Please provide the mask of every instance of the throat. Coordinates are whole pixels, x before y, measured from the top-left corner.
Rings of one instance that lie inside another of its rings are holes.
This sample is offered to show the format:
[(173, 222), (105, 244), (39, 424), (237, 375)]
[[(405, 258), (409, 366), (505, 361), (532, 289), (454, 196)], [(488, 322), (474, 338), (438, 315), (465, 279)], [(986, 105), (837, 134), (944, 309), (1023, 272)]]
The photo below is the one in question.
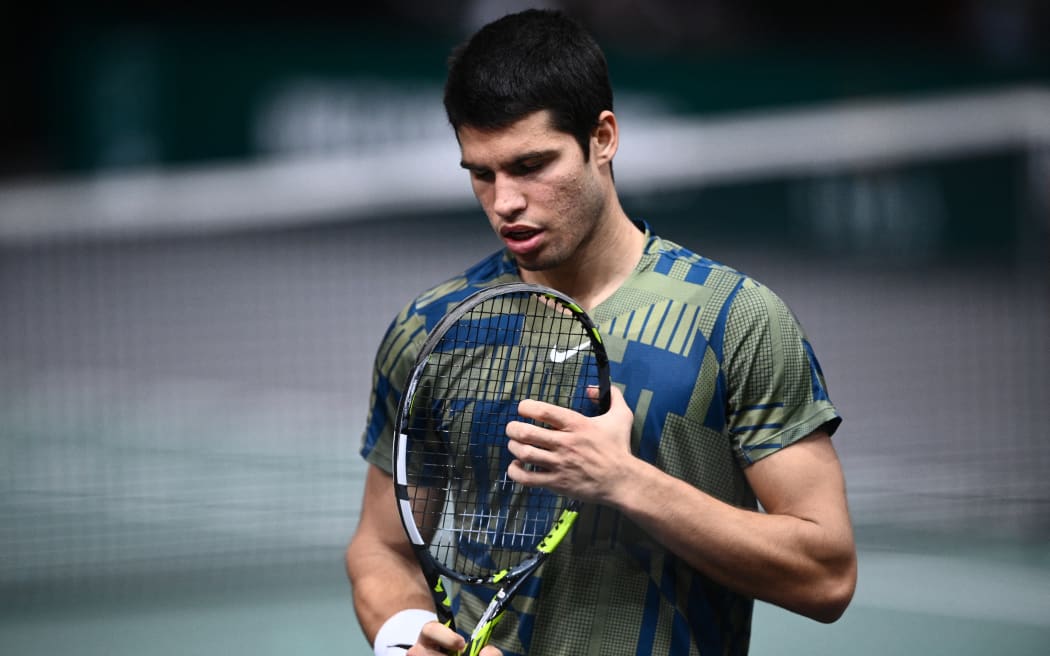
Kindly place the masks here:
[(526, 270), (519, 267), (519, 274), (523, 281), (548, 286), (569, 295), (585, 310), (589, 311), (612, 296), (635, 270), (643, 252), (645, 237), (629, 220), (630, 232), (616, 236), (609, 234), (581, 249), (571, 258), (559, 266), (542, 270)]

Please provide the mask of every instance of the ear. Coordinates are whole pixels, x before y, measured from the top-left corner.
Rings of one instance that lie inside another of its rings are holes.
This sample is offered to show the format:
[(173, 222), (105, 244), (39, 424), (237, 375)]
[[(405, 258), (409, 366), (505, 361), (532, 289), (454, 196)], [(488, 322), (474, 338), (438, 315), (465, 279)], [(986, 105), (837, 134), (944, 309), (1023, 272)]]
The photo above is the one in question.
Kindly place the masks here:
[(616, 118), (612, 111), (606, 110), (599, 115), (598, 123), (592, 132), (591, 139), (591, 156), (595, 164), (599, 167), (612, 162), (618, 147), (618, 126)]

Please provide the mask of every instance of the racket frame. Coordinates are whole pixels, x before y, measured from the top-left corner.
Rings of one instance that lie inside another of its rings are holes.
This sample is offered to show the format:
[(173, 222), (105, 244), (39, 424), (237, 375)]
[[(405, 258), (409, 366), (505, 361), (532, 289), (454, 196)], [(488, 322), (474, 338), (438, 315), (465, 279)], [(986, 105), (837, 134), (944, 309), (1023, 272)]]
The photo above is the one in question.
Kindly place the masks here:
[(407, 464), (408, 423), (416, 390), (430, 357), (449, 329), (473, 308), (496, 296), (511, 294), (532, 294), (542, 296), (568, 309), (584, 328), (591, 342), (591, 349), (598, 373), (598, 415), (608, 411), (610, 400), (609, 362), (600, 334), (588, 314), (570, 297), (549, 287), (528, 283), (505, 283), (486, 287), (470, 295), (445, 314), (426, 338), (409, 376), (399, 402), (395, 424), (394, 455), (394, 485), (399, 516), (433, 597), (439, 621), (451, 628), (456, 629), (450, 600), (444, 586), (443, 576), (467, 585), (500, 585), (499, 589), (480, 618), (462, 654), (475, 656), (488, 641), (505, 608), (523, 582), (536, 571), (570, 531), (578, 514), (580, 503), (570, 498), (544, 538), (536, 545), (534, 553), (513, 567), (503, 569), (486, 576), (469, 576), (445, 566), (433, 557), (414, 519), (413, 502), (409, 490)]

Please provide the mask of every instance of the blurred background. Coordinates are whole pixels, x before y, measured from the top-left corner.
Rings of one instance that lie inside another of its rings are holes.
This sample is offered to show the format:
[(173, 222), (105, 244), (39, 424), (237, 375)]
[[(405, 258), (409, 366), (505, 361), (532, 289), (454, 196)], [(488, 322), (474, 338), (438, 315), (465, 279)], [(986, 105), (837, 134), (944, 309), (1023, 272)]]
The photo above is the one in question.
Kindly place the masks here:
[[(0, 652), (6, 654), (366, 654), (343, 571), (342, 551), (356, 524), (364, 465), (357, 453), (367, 407), (373, 351), (393, 314), (414, 295), (498, 247), (474, 201), (440, 102), (447, 50), (481, 24), (526, 2), (393, 0), (385, 3), (293, 4), (279, 9), (248, 3), (37, 3), (0, 23)], [(1050, 652), (1050, 215), (1050, 10), (1037, 0), (838, 3), (707, 0), (566, 0), (532, 5), (564, 8), (589, 26), (608, 51), (622, 133), (616, 178), (627, 210), (663, 235), (753, 275), (778, 291), (805, 324), (845, 422), (837, 437), (860, 547), (860, 584), (846, 617), (828, 628), (758, 604), (752, 654), (1045, 654)]]

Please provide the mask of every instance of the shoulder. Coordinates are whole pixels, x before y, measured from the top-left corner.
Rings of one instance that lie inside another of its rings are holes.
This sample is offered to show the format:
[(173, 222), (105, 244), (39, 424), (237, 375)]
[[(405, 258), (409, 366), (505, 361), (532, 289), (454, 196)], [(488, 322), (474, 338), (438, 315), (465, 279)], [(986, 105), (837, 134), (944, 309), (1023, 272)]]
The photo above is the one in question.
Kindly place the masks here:
[(785, 301), (773, 290), (755, 279), (748, 277), (744, 277), (733, 295), (730, 316), (730, 321), (736, 324), (757, 324), (783, 328), (790, 325), (800, 327), (797, 319)]
[(708, 306), (714, 301), (720, 304), (730, 298), (748, 277), (734, 268), (700, 254), (673, 241), (650, 234), (633, 284), (675, 302)]
[(482, 288), (505, 282), (510, 282), (519, 280), (515, 265), (506, 255), (505, 251), (497, 251), (460, 273), (424, 290), (412, 299), (402, 310), (394, 320), (394, 325), (410, 321), (423, 323), (424, 328), (428, 331), (455, 305)]
[(403, 306), (390, 322), (377, 351), (376, 362), (377, 371), (388, 376), (404, 368), (414, 360), (430, 331), (452, 307), (480, 288), (518, 279), (516, 268), (502, 250), (489, 256), (462, 272), (424, 290)]
[(652, 235), (647, 243), (639, 273), (631, 285), (666, 303), (697, 308), (699, 325), (708, 337), (720, 358), (726, 338), (731, 342), (757, 331), (798, 329), (798, 323), (788, 306), (772, 289), (753, 277), (733, 267), (697, 253), (673, 241)]
[(652, 272), (674, 280), (680, 280), (705, 290), (705, 296), (721, 297), (730, 305), (749, 307), (776, 314), (791, 313), (784, 301), (770, 288), (762, 282), (735, 268), (699, 254), (672, 241), (653, 236), (647, 245), (646, 255), (653, 258)]

